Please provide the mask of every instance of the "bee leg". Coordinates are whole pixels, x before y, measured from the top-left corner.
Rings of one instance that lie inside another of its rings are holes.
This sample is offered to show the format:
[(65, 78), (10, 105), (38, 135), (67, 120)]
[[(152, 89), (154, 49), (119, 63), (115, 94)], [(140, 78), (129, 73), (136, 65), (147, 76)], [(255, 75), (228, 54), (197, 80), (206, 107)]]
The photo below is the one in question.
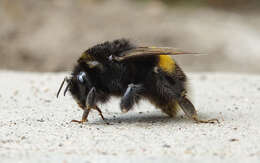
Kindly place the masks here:
[(87, 118), (89, 114), (90, 110), (88, 107), (86, 110), (85, 108), (82, 116), (82, 120), (78, 121), (80, 120), (73, 120), (70, 122), (83, 123), (88, 121)]
[(98, 111), (104, 121), (104, 118), (101, 111), (96, 105), (96, 91), (95, 87), (92, 87), (87, 96), (86, 102), (86, 106), (88, 107), (84, 107), (83, 105), (79, 104), (79, 105), (84, 111), (82, 115), (82, 120), (78, 121), (80, 120), (73, 120), (70, 122), (73, 122), (82, 123), (87, 121), (87, 118), (91, 109), (94, 109)]
[(199, 123), (215, 123), (215, 122), (219, 123), (218, 119), (203, 120), (199, 119), (196, 111), (194, 106), (190, 101), (190, 100), (185, 97), (182, 97), (180, 101), (179, 99), (179, 104), (182, 109), (186, 115), (187, 116), (195, 121)]
[(142, 92), (143, 90), (143, 89), (142, 85), (135, 85), (131, 83), (132, 84), (129, 84), (127, 89), (126, 90), (121, 100), (120, 105), (121, 111), (125, 113), (129, 111), (133, 106), (135, 102), (138, 102), (136, 101), (140, 98), (138, 98), (138, 94)]
[[(99, 113), (99, 114), (103, 120), (106, 124), (109, 124), (105, 119), (100, 108), (96, 105), (96, 91), (95, 87), (92, 87), (89, 93), (88, 92), (87, 100), (86, 105), (87, 103), (88, 110), (93, 109), (98, 111)], [(85, 112), (84, 110), (83, 117)]]
[(99, 114), (104, 122), (108, 125), (110, 124), (105, 120), (105, 119), (100, 108), (97, 106), (95, 106), (95, 111), (96, 109), (99, 113)]

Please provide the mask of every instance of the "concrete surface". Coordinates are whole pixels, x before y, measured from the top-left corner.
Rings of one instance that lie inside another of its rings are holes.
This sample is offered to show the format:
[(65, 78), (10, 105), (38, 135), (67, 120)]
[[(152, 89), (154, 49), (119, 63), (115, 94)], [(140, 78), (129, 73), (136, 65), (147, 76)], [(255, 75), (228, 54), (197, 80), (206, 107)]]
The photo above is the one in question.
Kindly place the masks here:
[(69, 122), (73, 119), (80, 119), (82, 113), (69, 95), (56, 99), (55, 94), (63, 78), (67, 73), (56, 74), (52, 73), (39, 74), (4, 71), (0, 71), (0, 162), (46, 162), (61, 163), (76, 162), (89, 163), (96, 162), (100, 163), (107, 162), (111, 163), (128, 162), (200, 162), (260, 162), (260, 89), (260, 76), (255, 75), (194, 73), (189, 75), (194, 104), (198, 108), (200, 117), (205, 118), (218, 118), (221, 124), (197, 124), (186, 118), (182, 112), (174, 119), (169, 118), (146, 102), (142, 102), (133, 110), (126, 114), (121, 114), (118, 105), (118, 99), (112, 99), (108, 104), (101, 106), (105, 116), (112, 125), (105, 125), (96, 112), (91, 112), (88, 123), (81, 125)]

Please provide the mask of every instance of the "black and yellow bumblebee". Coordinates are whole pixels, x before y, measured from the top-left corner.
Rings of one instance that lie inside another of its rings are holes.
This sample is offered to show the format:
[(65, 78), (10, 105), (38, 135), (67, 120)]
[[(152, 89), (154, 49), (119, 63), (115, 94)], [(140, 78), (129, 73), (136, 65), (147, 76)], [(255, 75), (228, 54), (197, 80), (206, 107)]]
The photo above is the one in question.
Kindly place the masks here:
[(194, 106), (186, 96), (187, 92), (186, 85), (187, 77), (175, 61), (169, 56), (190, 53), (188, 52), (178, 51), (172, 48), (160, 47), (138, 47), (125, 38), (112, 41), (108, 41), (94, 46), (85, 51), (78, 60), (76, 65), (73, 70), (71, 76), (64, 79), (57, 94), (57, 98), (65, 82), (67, 82), (67, 86), (64, 92), (64, 97), (68, 89), (77, 104), (84, 110), (81, 121), (73, 120), (71, 121), (81, 123), (85, 122), (91, 109), (97, 110), (104, 121), (105, 121), (100, 108), (96, 105), (99, 103), (105, 103), (113, 96), (121, 97), (120, 106), (122, 112), (128, 112), (141, 98), (146, 98), (163, 112), (174, 118), (180, 107), (187, 116), (197, 122), (206, 123), (214, 123), (218, 119), (204, 120), (199, 119)]

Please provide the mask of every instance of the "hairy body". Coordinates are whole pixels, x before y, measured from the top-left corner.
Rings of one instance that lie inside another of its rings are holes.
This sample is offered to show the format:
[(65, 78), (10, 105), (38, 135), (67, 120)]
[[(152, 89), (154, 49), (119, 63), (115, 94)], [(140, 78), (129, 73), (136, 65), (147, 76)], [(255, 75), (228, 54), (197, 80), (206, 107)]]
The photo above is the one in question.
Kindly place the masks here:
[(121, 97), (120, 107), (123, 112), (128, 112), (141, 98), (146, 98), (157, 107), (170, 116), (174, 117), (178, 111), (177, 106), (180, 106), (187, 116), (198, 122), (212, 122), (216, 120), (203, 121), (198, 119), (196, 111), (193, 105), (186, 97), (186, 77), (184, 73), (176, 63), (168, 54), (174, 55), (171, 49), (166, 49), (151, 47), (137, 47), (125, 39), (121, 39), (111, 42), (107, 42), (94, 46), (83, 53), (73, 71), (70, 79), (67, 79), (69, 83), (68, 88), (72, 95), (84, 112), (82, 119), (83, 120), (75, 122), (81, 122), (86, 121), (90, 109), (96, 109), (103, 118), (101, 110), (97, 107), (97, 103), (104, 103), (108, 101), (111, 96), (120, 96)]

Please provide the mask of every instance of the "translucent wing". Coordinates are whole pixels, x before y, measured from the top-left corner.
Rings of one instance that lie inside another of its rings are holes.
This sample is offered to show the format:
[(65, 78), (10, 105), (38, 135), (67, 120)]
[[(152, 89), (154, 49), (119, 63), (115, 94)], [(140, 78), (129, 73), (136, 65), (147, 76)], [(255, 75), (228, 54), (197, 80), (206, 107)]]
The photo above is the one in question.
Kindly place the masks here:
[(164, 47), (138, 47), (124, 52), (123, 52), (121, 56), (111, 56), (109, 57), (113, 57), (109, 59), (113, 59), (117, 61), (123, 61), (125, 60), (137, 58), (146, 56), (163, 55), (175, 55), (192, 54), (200, 54), (198, 53), (178, 50), (174, 48)]

